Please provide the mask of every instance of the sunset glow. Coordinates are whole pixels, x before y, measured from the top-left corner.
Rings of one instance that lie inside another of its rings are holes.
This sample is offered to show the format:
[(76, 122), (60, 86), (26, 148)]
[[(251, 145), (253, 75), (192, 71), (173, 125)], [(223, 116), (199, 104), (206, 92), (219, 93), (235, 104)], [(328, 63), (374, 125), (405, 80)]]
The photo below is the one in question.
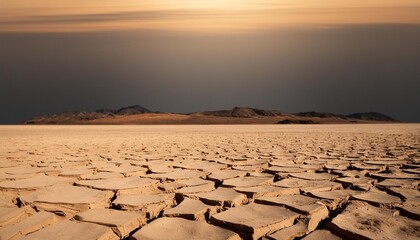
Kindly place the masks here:
[(175, 1), (171, 0), (123, 0), (119, 1), (105, 0), (95, 0), (87, 1), (83, 0), (61, 1), (40, 0), (35, 4), (30, 0), (5, 0), (0, 3), (0, 31), (5, 32), (66, 32), (139, 29), (209, 31), (244, 30), (252, 30), (296, 26), (307, 26), (326, 27), (344, 24), (369, 24), (396, 23), (415, 24), (420, 23), (420, 2), (415, 0), (388, 0), (384, 1), (372, 0), (354, 0), (332, 1), (310, 0), (283, 0), (279, 1), (267, 0), (214, 0), (210, 1), (184, 0)]

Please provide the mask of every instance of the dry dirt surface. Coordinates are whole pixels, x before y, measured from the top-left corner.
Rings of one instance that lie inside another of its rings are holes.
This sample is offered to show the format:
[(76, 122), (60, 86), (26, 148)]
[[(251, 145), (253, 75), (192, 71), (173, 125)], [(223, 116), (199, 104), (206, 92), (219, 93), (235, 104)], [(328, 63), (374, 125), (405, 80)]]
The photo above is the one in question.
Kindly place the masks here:
[(420, 124), (347, 124), (343, 125), (299, 125), (293, 126), (273, 125), (105, 126), (0, 126), (0, 239), (227, 239), (420, 239)]

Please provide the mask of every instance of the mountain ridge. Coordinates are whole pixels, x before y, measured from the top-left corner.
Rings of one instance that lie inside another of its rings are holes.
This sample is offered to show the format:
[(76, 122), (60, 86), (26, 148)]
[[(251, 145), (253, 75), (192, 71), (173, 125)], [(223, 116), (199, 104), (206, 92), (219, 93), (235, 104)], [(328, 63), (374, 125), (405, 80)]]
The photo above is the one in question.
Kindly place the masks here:
[(381, 122), (398, 122), (386, 115), (376, 112), (353, 113), (347, 115), (331, 113), (325, 113), (312, 111), (308, 112), (289, 113), (276, 110), (269, 110), (247, 107), (235, 107), (229, 110), (204, 111), (200, 112), (185, 113), (174, 113), (153, 111), (139, 105), (133, 105), (116, 109), (108, 109), (104, 108), (93, 111), (68, 111), (56, 114), (34, 117), (26, 121), (25, 124), (156, 124), (240, 124), (244, 123), (269, 124), (303, 124), (312, 123), (316, 124), (321, 123), (358, 123)]

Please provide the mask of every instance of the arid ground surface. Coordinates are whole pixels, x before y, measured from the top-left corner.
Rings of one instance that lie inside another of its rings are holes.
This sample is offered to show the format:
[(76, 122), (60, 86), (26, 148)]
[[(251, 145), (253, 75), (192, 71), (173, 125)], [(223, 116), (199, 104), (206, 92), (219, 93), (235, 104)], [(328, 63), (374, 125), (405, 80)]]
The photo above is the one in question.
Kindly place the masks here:
[(292, 239), (417, 239), (420, 235), (420, 124), (348, 124), (344, 125), (268, 125), (120, 126), (0, 126), (0, 239), (121, 239), (130, 237), (134, 239)]

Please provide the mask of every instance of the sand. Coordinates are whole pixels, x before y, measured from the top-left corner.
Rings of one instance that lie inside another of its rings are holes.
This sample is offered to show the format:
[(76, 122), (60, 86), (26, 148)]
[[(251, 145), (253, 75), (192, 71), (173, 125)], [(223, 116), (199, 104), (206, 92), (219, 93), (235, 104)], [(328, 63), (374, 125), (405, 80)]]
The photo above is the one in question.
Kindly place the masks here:
[(121, 239), (129, 237), (139, 239), (291, 239), (296, 237), (304, 239), (394, 239), (400, 235), (407, 239), (416, 239), (420, 234), (420, 124), (347, 124), (343, 125), (229, 125), (93, 126), (0, 126), (0, 239)]

